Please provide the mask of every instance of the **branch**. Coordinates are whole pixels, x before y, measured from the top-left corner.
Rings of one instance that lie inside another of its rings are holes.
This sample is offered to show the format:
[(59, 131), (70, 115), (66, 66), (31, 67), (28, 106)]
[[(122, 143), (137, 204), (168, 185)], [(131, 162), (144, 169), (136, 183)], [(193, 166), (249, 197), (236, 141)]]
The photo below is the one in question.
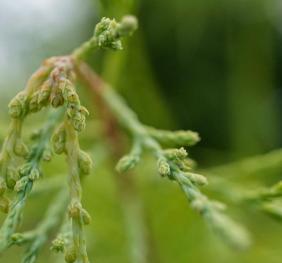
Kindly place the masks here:
[[(103, 82), (92, 70), (88, 65), (82, 62), (77, 62), (75, 68), (78, 75), (90, 89), (96, 93), (103, 101), (118, 121), (120, 125), (126, 129), (133, 139), (133, 147), (131, 153), (121, 159), (117, 166), (117, 169), (124, 172), (135, 167), (139, 160), (144, 149), (149, 149), (158, 160), (158, 170), (161, 175), (178, 182), (186, 195), (193, 208), (200, 213), (203, 217), (222, 238), (230, 244), (238, 248), (244, 248), (249, 245), (249, 239), (248, 235), (244, 229), (236, 224), (222, 212), (222, 206), (215, 202), (210, 200), (199, 191), (198, 186), (206, 182), (203, 176), (187, 172), (188, 169), (186, 159), (187, 154), (183, 149), (177, 150), (167, 151), (162, 148), (160, 144), (160, 137), (163, 141), (166, 137), (171, 145), (171, 135), (162, 131), (153, 130), (158, 136), (152, 136), (152, 130), (143, 125), (138, 119), (135, 113), (128, 107), (123, 99), (108, 85)], [(190, 145), (197, 142), (199, 138), (195, 133), (190, 131), (181, 133), (181, 141)], [(179, 135), (179, 131), (175, 136)]]
[(48, 239), (49, 233), (58, 225), (61, 220), (63, 214), (65, 213), (69, 197), (65, 189), (63, 189), (57, 196), (53, 201), (47, 211), (42, 222), (38, 224), (36, 228), (28, 232), (21, 233), (17, 233), (12, 236), (12, 244), (23, 245), (28, 243), (24, 256), (21, 263), (32, 263), (36, 261), (39, 252)]
[(40, 173), (39, 169), (40, 163), (43, 157), (44, 152), (48, 144), (51, 137), (53, 131), (58, 121), (62, 116), (62, 111), (58, 111), (56, 112), (52, 112), (49, 117), (47, 123), (42, 132), (38, 140), (38, 144), (33, 148), (27, 161), (22, 167), (20, 171), (21, 179), (16, 182), (15, 188), (17, 192), (17, 195), (11, 206), (10, 210), (4, 222), (1, 227), (0, 232), (0, 252), (2, 252), (9, 246), (11, 239), (12, 234), (15, 232), (20, 222), (21, 215), (26, 202), (27, 198), (31, 191), (35, 180), (39, 177)]

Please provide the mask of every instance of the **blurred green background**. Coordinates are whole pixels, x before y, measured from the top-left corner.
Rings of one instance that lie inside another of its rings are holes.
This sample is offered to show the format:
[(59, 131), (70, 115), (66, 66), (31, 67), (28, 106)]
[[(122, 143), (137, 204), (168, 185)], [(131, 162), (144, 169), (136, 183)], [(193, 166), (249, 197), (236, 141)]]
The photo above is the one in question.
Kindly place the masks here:
[[(211, 167), (273, 150), (281, 147), (282, 83), (281, 73), (282, 67), (282, 3), (278, 0), (216, 0), (212, 1), (204, 0), (100, 0), (24, 0), (10, 1), (0, 0), (0, 115), (1, 143), (7, 128), (8, 118), (6, 105), (16, 92), (22, 89), (28, 77), (46, 57), (66, 54), (91, 36), (96, 22), (103, 16), (119, 18), (128, 13), (135, 14), (139, 19), (139, 31), (126, 41), (124, 52), (98, 52), (88, 61), (116, 90), (122, 94), (144, 123), (160, 128), (173, 129), (191, 129), (200, 132), (202, 141), (188, 153), (198, 162), (200, 168), (208, 172)], [(230, 213), (249, 228), (253, 234), (254, 244), (248, 251), (240, 252), (232, 251), (218, 240), (197, 214), (188, 207), (186, 199), (177, 186), (158, 177), (154, 165), (149, 156), (131, 176), (132, 189), (125, 193), (114, 171), (114, 160), (111, 156), (110, 146), (106, 140), (102, 140), (93, 125), (82, 136), (82, 145), (92, 154), (97, 163), (92, 175), (86, 181), (84, 192), (85, 205), (94, 218), (87, 231), (90, 257), (94, 262), (119, 263), (184, 263), (188, 262), (211, 263), (240, 262), (247, 263), (279, 263), (282, 257), (282, 225), (255, 211), (248, 211), (240, 207), (230, 207)], [(29, 201), (24, 217), (23, 228), (33, 228), (46, 208), (48, 194)], [(130, 230), (130, 218), (139, 216), (134, 211), (143, 211), (141, 216), (144, 225), (140, 235), (146, 240), (145, 249), (132, 248), (131, 244), (140, 244)], [(251, 181), (250, 185), (262, 182), (271, 183), (281, 176), (279, 170), (258, 176), (254, 173), (250, 181), (241, 176), (238, 182), (244, 184)], [(44, 168), (46, 176), (56, 175), (65, 176), (66, 170), (62, 159), (58, 159)], [(0, 257), (0, 263), (19, 262), (21, 248), (11, 250)], [(58, 259), (46, 249), (38, 262), (54, 262)], [(27, 120), (31, 127), (39, 122), (40, 116)], [(92, 104), (83, 90), (86, 104)], [(229, 175), (218, 172), (219, 177)], [(91, 116), (96, 120), (95, 111)], [(223, 196), (215, 196), (224, 201)], [(241, 175), (233, 173), (234, 178)]]

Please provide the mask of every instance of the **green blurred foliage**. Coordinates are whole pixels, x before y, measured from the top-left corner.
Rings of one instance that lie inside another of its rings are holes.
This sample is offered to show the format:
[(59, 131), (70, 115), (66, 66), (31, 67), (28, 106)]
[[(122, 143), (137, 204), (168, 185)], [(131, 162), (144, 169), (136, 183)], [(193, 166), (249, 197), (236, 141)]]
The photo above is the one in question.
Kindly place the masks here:
[(156, 1), (146, 1), (141, 11), (141, 21), (143, 21), (146, 34), (146, 40), (156, 75), (166, 95), (169, 99), (168, 103), (175, 114), (180, 126), (191, 127), (199, 131), (203, 138), (203, 146), (232, 152), (236, 156), (247, 155), (265, 151), (278, 146), (278, 137), (279, 115), (276, 97), (278, 93), (279, 84), (277, 80), (278, 66), (276, 56), (280, 49), (276, 42), (279, 37), (274, 24), (271, 20), (266, 6), (274, 5), (275, 1), (244, 1), (214, 1), (210, 3), (204, 0), (200, 1)]

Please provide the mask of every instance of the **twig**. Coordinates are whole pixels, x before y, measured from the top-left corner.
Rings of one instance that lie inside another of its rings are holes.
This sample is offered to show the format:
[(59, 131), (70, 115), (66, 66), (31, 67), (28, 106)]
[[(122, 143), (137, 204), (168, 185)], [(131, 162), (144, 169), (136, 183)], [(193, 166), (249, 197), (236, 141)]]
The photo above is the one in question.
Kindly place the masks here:
[(15, 231), (20, 222), (21, 215), (26, 202), (27, 198), (31, 191), (33, 186), (34, 181), (40, 174), (39, 170), (39, 166), (43, 156), (43, 154), (48, 144), (51, 137), (53, 131), (58, 122), (62, 116), (62, 111), (51, 112), (46, 125), (42, 131), (41, 135), (39, 139), (39, 143), (33, 148), (28, 160), (26, 164), (22, 167), (21, 172), (21, 179), (17, 182), (15, 187), (17, 191), (17, 195), (3, 224), (0, 230), (0, 253), (8, 247), (10, 242), (11, 236)]
[[(123, 99), (108, 85), (103, 82), (92, 70), (89, 66), (82, 62), (80, 62), (75, 65), (77, 73), (87, 86), (91, 88), (104, 102), (118, 121), (120, 125), (124, 127), (133, 138), (133, 147), (131, 153), (123, 158), (121, 160), (117, 166), (118, 170), (124, 172), (132, 168), (138, 163), (141, 154), (144, 148), (150, 149), (151, 151), (158, 160), (158, 168), (160, 174), (178, 182), (191, 203), (193, 208), (197, 210), (203, 217), (221, 237), (237, 248), (244, 248), (249, 245), (249, 237), (245, 230), (233, 222), (233, 221), (223, 214), (221, 205), (209, 200), (201, 193), (196, 185), (206, 183), (202, 176), (185, 172), (182, 172), (183, 167), (185, 171), (185, 162), (186, 154), (180, 161), (176, 152), (166, 154), (160, 145), (158, 139), (166, 137), (164, 136), (151, 136), (152, 132), (139, 121), (135, 113), (128, 107)], [(196, 133), (186, 132), (187, 139), (183, 140), (182, 134), (180, 139), (187, 142), (190, 146), (194, 138), (194, 144), (199, 139), (196, 135)], [(161, 130), (158, 135), (165, 134)], [(233, 227), (234, 231), (230, 228)]]
[(28, 232), (21, 233), (17, 233), (12, 236), (12, 243), (14, 244), (21, 245), (28, 244), (23, 258), (21, 262), (24, 263), (33, 263), (36, 261), (39, 252), (48, 239), (49, 233), (58, 225), (61, 220), (62, 216), (65, 212), (69, 198), (67, 193), (65, 189), (60, 191), (60, 192), (51, 204), (46, 213), (41, 223), (34, 229)]

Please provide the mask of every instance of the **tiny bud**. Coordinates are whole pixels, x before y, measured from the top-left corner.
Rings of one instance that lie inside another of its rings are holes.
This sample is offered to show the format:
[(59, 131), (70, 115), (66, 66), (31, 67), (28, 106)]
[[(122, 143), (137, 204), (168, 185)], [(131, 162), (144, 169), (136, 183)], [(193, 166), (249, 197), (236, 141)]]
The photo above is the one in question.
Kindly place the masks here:
[(90, 224), (91, 220), (91, 217), (88, 212), (84, 209), (82, 209), (81, 212), (82, 220), (85, 225), (86, 225)]
[(38, 168), (34, 168), (30, 171), (29, 178), (29, 179), (33, 181), (38, 179), (40, 176), (40, 172)]
[(70, 206), (68, 211), (70, 219), (71, 218), (76, 219), (80, 217), (82, 208), (80, 203), (78, 202), (73, 202)]
[(50, 149), (46, 149), (43, 153), (43, 160), (47, 162), (50, 162), (52, 158), (52, 151)]
[(158, 167), (158, 171), (161, 176), (169, 176), (170, 174), (170, 167), (168, 163), (165, 159), (161, 158), (158, 161), (157, 165)]
[(15, 154), (19, 156), (20, 157), (26, 158), (29, 154), (29, 151), (27, 146), (23, 143), (21, 139), (18, 139), (16, 142), (14, 149)]
[(52, 244), (50, 249), (55, 252), (57, 253), (62, 252), (64, 252), (65, 247), (65, 243), (63, 238), (62, 237), (58, 237), (52, 241)]
[(73, 126), (73, 127), (76, 131), (80, 132), (85, 129), (86, 125), (86, 124), (85, 120), (86, 122), (85, 116), (79, 113), (77, 113), (71, 120), (71, 122)]
[(69, 95), (70, 94), (76, 91), (75, 90), (75, 89), (73, 85), (69, 80), (66, 80), (60, 84), (63, 96), (66, 101)]
[(194, 173), (186, 172), (185, 174), (188, 179), (194, 184), (201, 186), (207, 185), (208, 183), (207, 178), (202, 175)]
[(67, 102), (70, 103), (77, 105), (81, 104), (80, 103), (79, 97), (74, 88), (67, 88), (69, 89), (64, 89), (65, 93), (64, 91), (64, 97)]
[(41, 91), (38, 96), (38, 101), (37, 101), (39, 109), (40, 109), (44, 106), (46, 106), (49, 99), (50, 93), (51, 92), (45, 91)]
[(164, 152), (166, 157), (171, 160), (184, 160), (188, 155), (187, 151), (182, 147), (179, 149), (173, 149), (165, 150)]
[(70, 103), (79, 104), (80, 103), (79, 98), (77, 94), (77, 93), (74, 92), (70, 94), (69, 95), (67, 99), (68, 102)]
[(19, 168), (19, 173), (20, 177), (27, 176), (30, 172), (30, 171), (32, 168), (30, 164), (31, 163), (27, 163), (23, 165)]
[(177, 149), (176, 154), (176, 156), (180, 159), (185, 159), (188, 155), (187, 151), (182, 147), (179, 149)]
[(24, 92), (20, 92), (12, 99), (8, 106), (9, 108), (9, 114), (14, 118), (19, 118), (24, 113), (25, 109), (25, 103), (27, 98)]
[(46, 104), (48, 102), (51, 92), (51, 83), (49, 79), (45, 81), (41, 87), (40, 92), (39, 90), (38, 100), (38, 104), (42, 105), (42, 106)]
[(86, 107), (82, 106), (81, 106), (79, 110), (79, 112), (85, 116), (89, 116), (89, 112)]
[(191, 131), (182, 131), (184, 130), (176, 131), (170, 131), (160, 130), (150, 127), (147, 128), (147, 129), (150, 135), (163, 145), (175, 147), (176, 146), (192, 146), (196, 144), (196, 143), (200, 141), (200, 137), (199, 137), (198, 133)]
[(112, 21), (111, 19), (104, 17), (103, 17), (100, 22), (96, 25), (95, 30), (95, 36), (101, 35), (103, 33), (107, 30), (108, 30), (110, 25)]
[(102, 18), (101, 22), (96, 25), (94, 35), (96, 39), (97, 43), (98, 46), (102, 48), (107, 48), (115, 50), (120, 50), (122, 49), (122, 45), (120, 40), (120, 36), (118, 30), (118, 24), (114, 19), (112, 20), (106, 17)]
[(189, 171), (193, 169), (196, 169), (197, 165), (197, 163), (193, 160), (189, 158), (184, 159), (186, 160), (182, 160), (180, 165), (181, 170), (185, 171)]
[(55, 108), (56, 108), (64, 104), (64, 99), (62, 93), (62, 91), (60, 89), (56, 88), (51, 95), (50, 99), (51, 101), (51, 105)]
[(62, 92), (63, 97), (68, 103), (72, 103), (78, 105), (80, 104), (80, 101), (75, 89), (74, 85), (73, 84), (70, 80), (66, 79), (62, 79), (64, 80), (61, 80), (59, 85), (60, 89)]
[(79, 154), (79, 158), (78, 160), (80, 172), (85, 175), (91, 174), (90, 173), (90, 172), (92, 168), (93, 165), (91, 157), (85, 152), (84, 151), (80, 151)]
[(14, 233), (11, 237), (12, 241), (17, 244), (19, 244), (23, 242), (24, 241), (24, 237), (22, 233)]
[(74, 247), (70, 247), (72, 248), (68, 248), (65, 253), (65, 259), (66, 263), (74, 263), (76, 261), (77, 257), (76, 251)]
[(118, 161), (118, 162), (116, 166), (116, 170), (120, 173), (124, 173), (134, 168), (138, 163), (140, 158), (138, 157), (140, 156), (132, 155), (127, 155), (123, 157)]
[(124, 16), (121, 21), (118, 28), (118, 33), (120, 36), (124, 36), (131, 35), (138, 27), (138, 23), (137, 18), (131, 15), (126, 15), (128, 16)]
[(7, 187), (11, 190), (13, 190), (15, 186), (17, 181), (14, 179), (9, 177), (8, 179), (7, 177), (6, 184), (7, 182)]
[(194, 145), (200, 141), (200, 138), (198, 133), (197, 132), (189, 131), (176, 131), (174, 132), (175, 138), (175, 142), (179, 145), (190, 146)]
[(65, 126), (59, 126), (61, 127), (57, 128), (53, 135), (51, 140), (52, 142), (53, 149), (56, 154), (60, 154), (64, 152), (65, 150), (66, 137), (66, 133), (64, 127)]
[(24, 177), (22, 178), (16, 182), (14, 189), (16, 192), (20, 192), (24, 190), (24, 189), (28, 183), (29, 182), (29, 178), (28, 177)]
[(193, 168), (189, 165), (190, 164), (185, 161), (187, 160), (180, 160), (179, 162), (179, 160), (175, 162), (180, 170), (184, 172), (190, 172), (192, 169)]
[(19, 178), (19, 174), (16, 170), (15, 168), (11, 167), (10, 166), (7, 170), (6, 177), (6, 183), (8, 188), (12, 190), (13, 189), (14, 189), (16, 183)]
[(71, 104), (69, 104), (67, 110), (67, 115), (69, 118), (73, 118), (77, 113), (78, 112), (77, 105)]

